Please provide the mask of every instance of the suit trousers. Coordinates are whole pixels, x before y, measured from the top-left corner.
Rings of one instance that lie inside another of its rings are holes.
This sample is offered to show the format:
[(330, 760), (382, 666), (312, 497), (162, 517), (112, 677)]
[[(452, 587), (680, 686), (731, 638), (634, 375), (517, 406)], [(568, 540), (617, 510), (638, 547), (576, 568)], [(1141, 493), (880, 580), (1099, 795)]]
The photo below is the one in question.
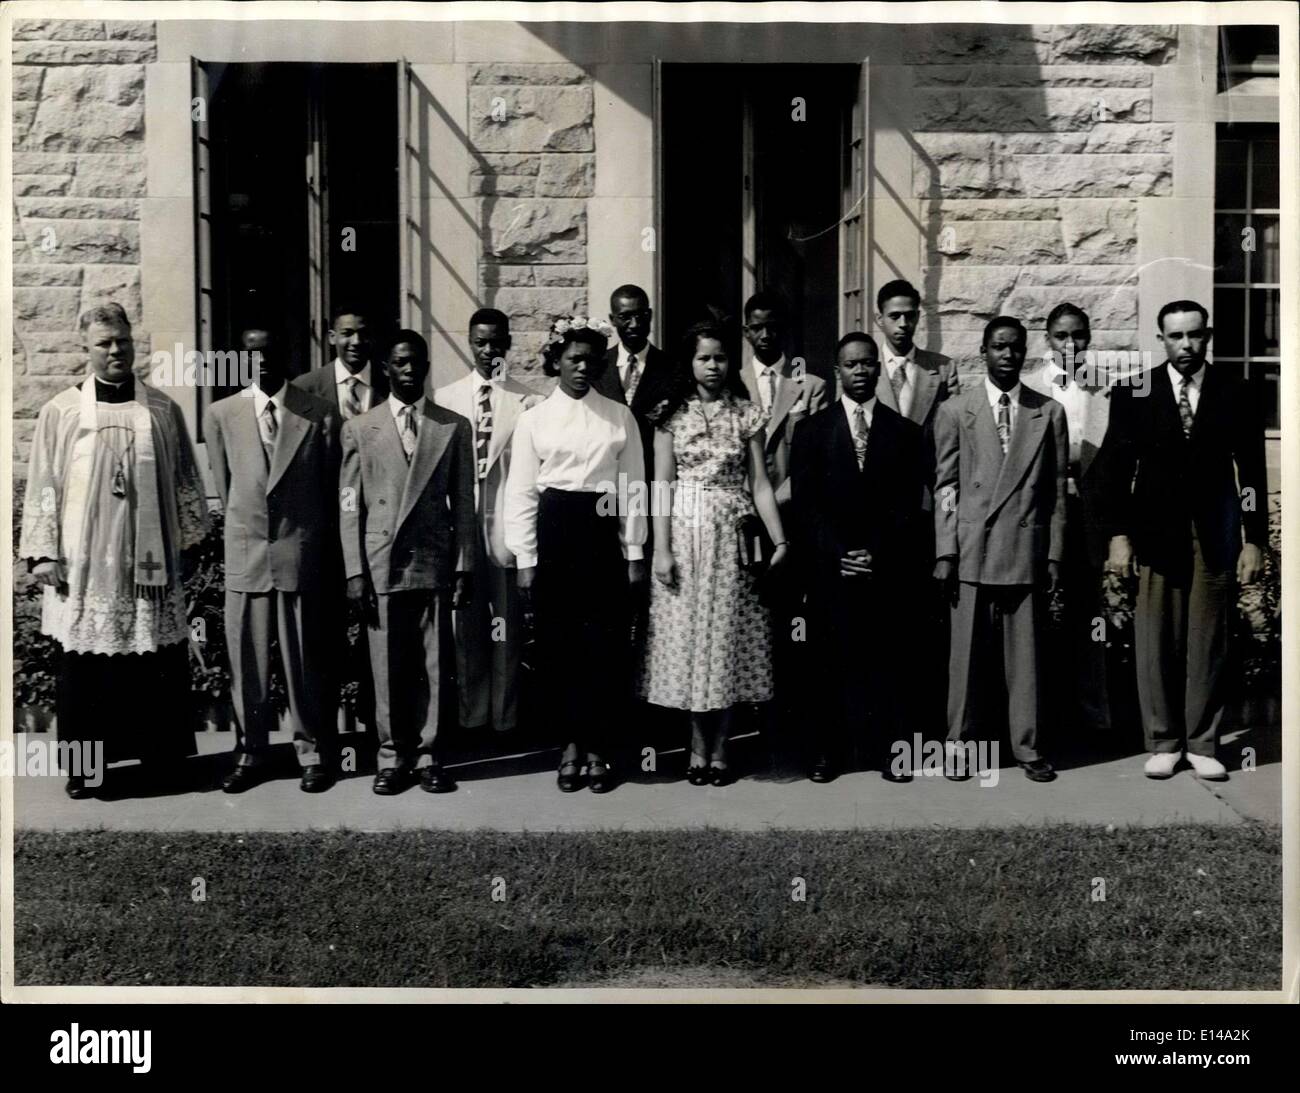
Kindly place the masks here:
[(378, 739), (377, 770), (414, 765), (417, 769), (434, 764), (440, 713), (441, 681), (441, 594), (435, 590), (417, 589), (377, 594), (378, 625), (369, 633), (369, 647), (375, 695), (376, 729)]
[(1038, 760), (1037, 732), (1044, 715), (1043, 692), (1039, 685), (1041, 644), (1044, 628), (1042, 595), (1031, 585), (999, 586), (960, 582), (957, 603), (952, 607), (948, 709), (948, 741), (960, 741), (978, 731), (981, 708), (1005, 687), (1009, 732), (1013, 754), (1018, 763)]
[(514, 730), (518, 723), (518, 695), (524, 627), (521, 601), (516, 582), (516, 569), (498, 567), (489, 561), (479, 567), (476, 575), (487, 587), (475, 587), (471, 606), (453, 613), (459, 698), (460, 724), (467, 728), (483, 728), (490, 722), (500, 731)]
[(289, 718), (298, 761), (302, 767), (318, 765), (333, 751), (337, 722), (329, 664), (330, 616), (324, 594), (277, 591), (250, 593), (227, 590), (225, 597), (226, 639), (232, 674), (231, 692), (238, 733), (239, 765), (251, 765), (259, 761), (267, 747), (274, 716), (270, 699), (270, 649), (272, 638), (278, 639), (281, 667), (287, 693)]
[(1112, 721), (1109, 696), (1105, 640), (1096, 640), (1096, 620), (1104, 616), (1101, 571), (1088, 557), (1085, 535), (1085, 513), (1077, 498), (1071, 497), (1067, 509), (1066, 551), (1062, 569), (1064, 600), (1063, 632), (1056, 635), (1051, 666), (1052, 691), (1058, 698), (1062, 720), (1084, 731), (1105, 731), (1110, 729)]
[(1140, 566), (1134, 629), (1137, 688), (1147, 750), (1155, 753), (1185, 750), (1198, 755), (1213, 757), (1217, 748), (1218, 734), (1224, 711), (1224, 669), (1228, 651), (1229, 615), (1235, 596), (1235, 574), (1231, 569), (1216, 573), (1207, 568), (1194, 532), (1191, 571), (1182, 574), (1162, 573), (1148, 566)]

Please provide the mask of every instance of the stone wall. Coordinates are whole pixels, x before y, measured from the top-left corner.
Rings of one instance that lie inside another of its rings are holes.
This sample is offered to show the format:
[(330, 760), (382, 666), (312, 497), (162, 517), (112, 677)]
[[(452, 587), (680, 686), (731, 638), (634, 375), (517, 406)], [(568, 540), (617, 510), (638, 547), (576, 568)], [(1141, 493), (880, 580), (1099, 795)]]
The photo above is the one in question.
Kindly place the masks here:
[[(154, 22), (18, 19), (14, 26), (14, 132), (13, 155), (14, 230), (14, 414), (15, 476), (22, 478), (35, 419), (42, 404), (85, 372), (86, 358), (77, 336), (77, 318), (88, 306), (112, 300), (123, 304), (134, 325), (141, 321), (139, 208), (145, 192), (144, 66), (156, 59)], [(148, 361), (148, 332), (137, 327), (137, 363)]]
[(1138, 199), (1170, 196), (1173, 191), (1173, 125), (1152, 122), (1153, 72), (1176, 56), (1178, 34), (1176, 26), (1095, 26), (907, 28), (904, 56), (913, 149), (912, 194), (920, 203), (925, 250), (923, 268), (927, 344), (959, 360), (966, 371), (982, 371), (978, 353), (981, 328), (1001, 312), (1020, 318), (1031, 330), (1031, 354), (1041, 350), (1040, 332), (1051, 307), (1069, 299), (1091, 316), (1095, 348), (1138, 348)]
[(469, 65), (468, 109), (471, 162), (470, 193), (481, 198), (481, 252), (477, 272), (477, 287), (484, 304), (502, 309), (510, 318), (514, 341), (511, 369), (540, 375), (539, 353), (552, 319), (561, 315), (587, 312), (588, 278), (587, 199), (594, 193), (595, 171), (594, 95), (590, 73), (574, 64), (491, 64)]

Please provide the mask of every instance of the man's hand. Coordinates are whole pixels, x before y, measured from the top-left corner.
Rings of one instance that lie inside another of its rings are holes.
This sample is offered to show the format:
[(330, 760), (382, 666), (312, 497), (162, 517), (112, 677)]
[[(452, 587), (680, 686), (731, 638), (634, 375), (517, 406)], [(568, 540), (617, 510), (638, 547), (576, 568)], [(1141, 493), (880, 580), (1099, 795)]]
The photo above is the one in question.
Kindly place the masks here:
[(1060, 562), (1053, 560), (1049, 560), (1047, 564), (1047, 591), (1050, 595), (1054, 595), (1060, 587)]
[(781, 544), (775, 547), (768, 567), (769, 571), (779, 570), (787, 561), (789, 548), (787, 544)]
[(948, 605), (955, 605), (957, 601), (957, 576), (956, 567), (951, 557), (937, 558), (933, 574), (942, 602)]
[(362, 574), (348, 579), (346, 593), (348, 601), (358, 607), (368, 625), (372, 628), (377, 628), (378, 624), (377, 603), (370, 580)]
[(643, 559), (634, 559), (627, 562), (628, 571), (628, 581), (631, 586), (638, 586), (645, 583), (647, 579), (647, 572), (646, 565)]
[(856, 580), (873, 576), (872, 559), (869, 551), (865, 549), (855, 549), (840, 558), (840, 577)]
[(1117, 535), (1110, 539), (1106, 567), (1124, 577), (1131, 576), (1134, 570), (1134, 560), (1132, 547), (1129, 538), (1123, 535)]
[(533, 589), (536, 572), (535, 566), (517, 568), (516, 573), (516, 583), (522, 603), (523, 622), (526, 628), (531, 631), (534, 625)]
[(1263, 567), (1263, 555), (1261, 549), (1255, 544), (1247, 543), (1243, 547), (1237, 563), (1237, 580), (1240, 585), (1248, 585), (1253, 583), (1258, 579)]
[(677, 582), (677, 576), (674, 555), (668, 550), (655, 550), (653, 558), (653, 567), (655, 579), (669, 589), (675, 589)]
[(58, 562), (51, 559), (37, 563), (32, 570), (32, 575), (38, 584), (54, 588), (58, 590), (66, 590), (66, 575), (62, 565)]
[(471, 604), (473, 597), (473, 575), (469, 572), (456, 572), (452, 601), (453, 610), (458, 610), (466, 608)]

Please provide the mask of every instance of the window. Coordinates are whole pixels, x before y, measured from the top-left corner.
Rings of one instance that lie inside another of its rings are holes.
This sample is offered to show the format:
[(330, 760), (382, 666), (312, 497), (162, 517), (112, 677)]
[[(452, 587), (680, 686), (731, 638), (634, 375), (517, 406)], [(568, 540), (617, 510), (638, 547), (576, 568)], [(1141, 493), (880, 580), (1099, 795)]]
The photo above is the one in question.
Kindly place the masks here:
[(1214, 338), (1213, 359), (1218, 363), (1232, 366), (1259, 390), (1266, 429), (1280, 429), (1280, 248), (1279, 129), (1273, 125), (1218, 125), (1216, 138)]
[(1239, 94), (1260, 94), (1277, 95), (1280, 69), (1279, 30), (1277, 26), (1220, 26), (1218, 92), (1232, 91)]

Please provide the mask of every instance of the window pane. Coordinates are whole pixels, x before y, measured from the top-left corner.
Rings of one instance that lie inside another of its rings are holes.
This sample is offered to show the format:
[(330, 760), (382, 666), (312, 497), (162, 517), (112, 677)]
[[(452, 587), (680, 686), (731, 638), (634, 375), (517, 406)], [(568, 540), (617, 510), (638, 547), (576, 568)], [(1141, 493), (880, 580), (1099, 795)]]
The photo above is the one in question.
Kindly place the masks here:
[(1237, 289), (1217, 289), (1214, 294), (1213, 328), (1214, 332), (1213, 347), (1215, 354), (1230, 357), (1243, 355), (1243, 337), (1245, 290)]
[(1215, 215), (1215, 273), (1214, 278), (1217, 283), (1244, 283), (1246, 279), (1246, 266), (1242, 232), (1246, 225), (1246, 214), (1220, 214)]
[(1251, 188), (1252, 186), (1251, 206), (1255, 208), (1280, 208), (1279, 187), (1279, 142), (1268, 140), (1257, 140), (1252, 143), (1253, 156)]
[(1251, 366), (1252, 378), (1257, 377), (1261, 402), (1261, 411), (1264, 427), (1268, 429), (1280, 429), (1280, 366), (1276, 364), (1255, 364)]
[(1249, 356), (1280, 356), (1279, 328), (1280, 324), (1280, 289), (1251, 289), (1250, 294), (1250, 333)]
[(1251, 267), (1251, 283), (1276, 284), (1281, 282), (1280, 260), (1280, 218), (1276, 216), (1256, 215), (1252, 217), (1252, 225), (1255, 229), (1255, 252), (1252, 256)]
[(1246, 204), (1247, 144), (1244, 140), (1225, 140), (1217, 141), (1216, 152), (1216, 182), (1215, 203), (1218, 208), (1244, 208)]

